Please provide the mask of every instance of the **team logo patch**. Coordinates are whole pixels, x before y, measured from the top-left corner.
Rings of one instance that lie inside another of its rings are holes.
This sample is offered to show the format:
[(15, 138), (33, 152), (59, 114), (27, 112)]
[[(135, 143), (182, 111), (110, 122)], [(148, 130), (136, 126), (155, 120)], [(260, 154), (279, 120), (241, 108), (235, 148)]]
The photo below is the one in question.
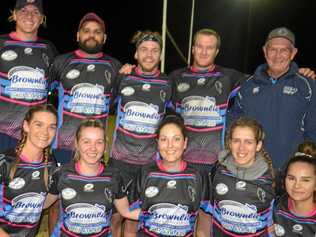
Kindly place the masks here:
[(197, 84), (201, 86), (201, 85), (205, 85), (206, 81), (206, 79), (204, 78), (200, 78), (197, 80)]
[(303, 228), (303, 226), (299, 224), (295, 224), (292, 228), (292, 232), (302, 234)]
[(179, 85), (178, 83), (177, 90), (179, 92), (186, 92), (188, 89), (189, 91), (190, 85), (186, 83), (180, 83)]
[(188, 187), (188, 193), (191, 201), (194, 202), (195, 202), (196, 198), (196, 192), (195, 188), (193, 188), (190, 184)]
[(104, 191), (105, 196), (108, 202), (112, 203), (113, 201), (113, 196), (111, 190), (107, 188), (105, 188)]
[(22, 188), (23, 187), (24, 187), (26, 182), (25, 181), (23, 178), (17, 177), (18, 178), (14, 178), (9, 184), (9, 188), (14, 189), (12, 190), (17, 190)]
[(91, 64), (87, 66), (87, 71), (95, 71), (95, 65)]
[(50, 62), (49, 64), (49, 58), (47, 54), (46, 53), (42, 53), (42, 58), (48, 68), (49, 66)]
[(90, 183), (89, 183), (85, 185), (84, 186), (84, 191), (87, 192), (93, 192), (94, 190), (94, 184)]
[(144, 84), (142, 87), (143, 92), (144, 91), (148, 91), (146, 92), (150, 91), (151, 85), (149, 84)]
[(262, 188), (258, 188), (257, 191), (257, 195), (259, 200), (263, 203), (265, 203), (266, 199), (266, 193)]
[(283, 90), (283, 94), (292, 95), (294, 95), (298, 90), (299, 89), (289, 86), (284, 86)]
[(4, 52), (1, 54), (1, 59), (5, 61), (11, 61), (15, 60), (18, 56), (16, 52), (12, 50), (8, 50)]
[(236, 184), (236, 189), (239, 190), (244, 190), (242, 191), (246, 190), (246, 182), (244, 181), (238, 181)]
[(164, 90), (160, 90), (160, 98), (162, 102), (165, 102), (166, 98), (166, 92)]
[(66, 188), (62, 190), (61, 194), (63, 199), (68, 200), (73, 199), (77, 194), (75, 190), (71, 188)]
[(130, 96), (134, 94), (135, 93), (135, 89), (132, 87), (126, 87), (121, 90), (121, 94), (123, 94), (125, 96)]
[(276, 236), (284, 236), (285, 234), (285, 230), (281, 225), (277, 224), (275, 224), (274, 229), (275, 227), (275, 232)]
[(227, 193), (228, 191), (229, 190), (227, 185), (223, 183), (219, 183), (218, 185), (217, 183), (215, 190), (216, 188), (216, 193), (220, 195), (223, 195)]
[(33, 53), (33, 52), (32, 48), (25, 48), (24, 51), (25, 54), (28, 55), (32, 55)]
[(259, 93), (259, 87), (255, 87), (254, 89), (253, 87), (252, 93), (255, 94)]
[(34, 171), (32, 174), (32, 179), (39, 179), (40, 177), (40, 171)]
[(177, 184), (176, 180), (171, 180), (167, 182), (167, 188), (170, 189), (176, 189), (176, 182)]
[(108, 84), (111, 84), (111, 80), (112, 76), (111, 71), (110, 73), (107, 69), (106, 71), (105, 69), (104, 76)]
[(158, 188), (154, 186), (152, 186), (148, 187), (145, 191), (145, 196), (149, 198), (151, 198), (155, 196), (159, 193), (159, 189)]
[(80, 74), (80, 71), (76, 69), (74, 69), (70, 70), (66, 75), (66, 78), (71, 80), (74, 79), (78, 78)]
[(220, 81), (216, 81), (215, 84), (216, 91), (221, 95), (223, 92), (223, 86), (221, 82)]

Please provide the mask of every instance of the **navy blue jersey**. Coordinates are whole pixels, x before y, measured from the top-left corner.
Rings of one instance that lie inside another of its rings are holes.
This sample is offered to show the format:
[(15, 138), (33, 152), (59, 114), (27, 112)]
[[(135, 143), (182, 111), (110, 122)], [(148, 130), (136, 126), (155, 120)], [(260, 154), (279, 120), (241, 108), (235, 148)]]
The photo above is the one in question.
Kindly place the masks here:
[(166, 108), (171, 96), (171, 86), (166, 76), (162, 74), (158, 71), (152, 75), (147, 75), (141, 74), (140, 70), (137, 68), (129, 75), (122, 76), (119, 81), (120, 83), (118, 87), (118, 96), (117, 119), (115, 131), (112, 148), (112, 157), (117, 160), (138, 165), (147, 164), (152, 161), (156, 151), (156, 130), (161, 119), (165, 114)]
[(20, 135), (21, 125), (23, 121), (24, 115), (28, 110), (30, 106), (46, 103), (47, 99), (49, 83), (48, 82), (48, 69), (53, 59), (57, 53), (56, 49), (52, 43), (42, 39), (38, 39), (34, 41), (23, 41), (17, 38), (15, 33), (12, 33), (0, 36), (0, 122), (0, 132), (8, 135), (16, 139), (20, 139)]
[(84, 176), (79, 174), (78, 169), (78, 163), (75, 164), (72, 162), (59, 168), (53, 173), (51, 182), (49, 192), (55, 195), (60, 195), (61, 201), (61, 216), (52, 236), (61, 237), (69, 236), (73, 237), (78, 236), (94, 236), (105, 237), (110, 236), (110, 227), (114, 199), (120, 199), (126, 196), (123, 190), (122, 180), (118, 173), (114, 169), (109, 170), (102, 165), (99, 174), (96, 176)]
[(191, 67), (177, 70), (170, 74), (170, 80), (172, 80), (174, 89), (172, 99), (175, 110), (183, 117), (185, 125), (188, 131), (188, 146), (184, 154), (184, 159), (190, 162), (201, 164), (213, 164), (217, 159), (217, 154), (223, 147), (226, 113), (230, 99), (236, 92), (240, 83), (246, 79), (243, 73), (230, 69), (216, 66), (211, 70), (199, 71)]
[(290, 210), (291, 205), (291, 201), (286, 194), (281, 197), (274, 210), (274, 224), (275, 236), (297, 237), (302, 236), (306, 237), (310, 236), (312, 237), (316, 236), (316, 209), (312, 210), (309, 216), (300, 216), (294, 213)]
[(43, 206), (47, 192), (47, 191), (44, 181), (44, 170), (47, 166), (49, 174), (56, 164), (50, 158), (48, 163), (41, 162), (39, 163), (29, 163), (22, 160), (17, 164), (17, 168), (13, 179), (11, 181), (9, 177), (10, 172), (10, 168), (16, 157), (15, 152), (11, 151), (0, 155), (0, 201), (0, 227), (11, 236), (18, 237), (22, 236), (35, 237), (38, 229)]
[(158, 162), (144, 167), (140, 175), (138, 182), (139, 199), (141, 204), (141, 209), (140, 228), (138, 236), (151, 236), (155, 237), (174, 236), (193, 236), (194, 226), (199, 208), (205, 200), (207, 191), (207, 178), (202, 176), (186, 162), (183, 162), (180, 172), (167, 172), (160, 160)]
[(268, 170), (260, 177), (254, 180), (250, 180), (242, 179), (237, 177), (223, 165), (219, 165), (214, 175), (212, 185), (212, 194), (211, 209), (210, 213), (213, 217), (213, 235), (217, 237), (223, 236), (245, 236), (249, 237), (260, 236), (268, 236), (268, 228), (272, 223), (272, 206), (274, 198), (274, 194), (272, 188), (271, 174)]
[(120, 62), (116, 59), (108, 55), (101, 53), (95, 57), (89, 57), (78, 50), (73, 52), (57, 56), (50, 70), (49, 78), (52, 82), (52, 87), (58, 89), (58, 119), (59, 123), (58, 128), (58, 148), (72, 150), (74, 149), (75, 132), (81, 121), (89, 117), (102, 120), (106, 126), (111, 101), (113, 98), (113, 89), (118, 71), (121, 66)]

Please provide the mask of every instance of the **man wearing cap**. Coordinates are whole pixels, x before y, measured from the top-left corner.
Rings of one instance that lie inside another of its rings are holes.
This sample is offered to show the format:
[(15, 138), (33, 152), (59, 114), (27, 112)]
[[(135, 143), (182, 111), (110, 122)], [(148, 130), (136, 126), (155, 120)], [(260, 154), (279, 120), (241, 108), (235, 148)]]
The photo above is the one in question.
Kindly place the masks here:
[(234, 117), (246, 116), (251, 117), (259, 121), (262, 125), (266, 134), (264, 145), (265, 148), (271, 156), (274, 167), (279, 169), (283, 168), (286, 162), (294, 153), (297, 149), (298, 145), (305, 140), (316, 142), (316, 94), (315, 82), (308, 79), (303, 76), (298, 74), (298, 66), (293, 60), (298, 50), (295, 47), (295, 36), (290, 30), (284, 27), (274, 29), (270, 32), (263, 47), (266, 63), (259, 66), (252, 77), (245, 82), (239, 92), (233, 108), (231, 112)]
[[(129, 201), (135, 201), (133, 198), (136, 191), (136, 178), (143, 166), (153, 161), (157, 151), (156, 140), (156, 130), (161, 119), (165, 114), (167, 105), (171, 96), (171, 86), (168, 81), (167, 76), (161, 73), (158, 68), (160, 60), (162, 45), (161, 37), (158, 32), (146, 31), (143, 32), (139, 31), (134, 36), (132, 41), (136, 46), (135, 58), (137, 62), (137, 66), (133, 68), (129, 74), (120, 76), (117, 95), (118, 106), (117, 107), (117, 119), (111, 154), (110, 164), (119, 169), (126, 187)], [(126, 220), (124, 227), (124, 237), (136, 236), (136, 223)], [(113, 216), (113, 237), (121, 236), (120, 231), (121, 222), (117, 216)]]
[(15, 31), (0, 36), (0, 107), (0, 151), (4, 151), (15, 146), (20, 137), (22, 121), (27, 110), (32, 106), (46, 103), (48, 92), (48, 69), (57, 53), (55, 46), (49, 41), (42, 39), (38, 37), (38, 30), (41, 24), (45, 24), (42, 1), (40, 0), (17, 0), (9, 20), (15, 22)]
[(52, 83), (52, 88), (56, 88), (58, 92), (58, 114), (59, 118), (57, 142), (53, 147), (58, 149), (54, 151), (57, 160), (61, 163), (67, 163), (73, 156), (75, 132), (77, 127), (82, 119), (91, 118), (100, 119), (106, 124), (109, 114), (110, 103), (113, 98), (113, 90), (116, 76), (121, 65), (118, 60), (102, 52), (105, 41), (106, 43), (105, 23), (99, 16), (94, 13), (87, 13), (80, 21), (77, 34), (77, 41), (80, 48), (75, 51), (58, 56), (53, 63), (50, 71), (49, 78)]

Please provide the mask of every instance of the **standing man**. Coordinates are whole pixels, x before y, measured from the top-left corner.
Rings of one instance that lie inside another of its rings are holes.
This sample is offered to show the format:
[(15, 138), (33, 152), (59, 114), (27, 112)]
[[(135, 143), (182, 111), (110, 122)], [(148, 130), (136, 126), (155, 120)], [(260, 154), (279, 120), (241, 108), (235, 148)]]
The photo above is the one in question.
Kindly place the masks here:
[(66, 163), (72, 158), (73, 154), (76, 129), (82, 120), (88, 117), (91, 118), (101, 119), (106, 125), (109, 114), (109, 109), (113, 94), (113, 90), (116, 76), (121, 65), (118, 60), (102, 52), (106, 40), (105, 25), (104, 21), (94, 13), (88, 13), (81, 19), (77, 34), (77, 38), (79, 49), (69, 53), (58, 56), (54, 62), (50, 71), (50, 80), (53, 81), (53, 87), (58, 89), (58, 110), (59, 120), (57, 141), (55, 155), (57, 159), (60, 163)]
[(31, 1), (23, 0), (17, 0), (13, 12), (9, 19), (11, 21), (15, 21), (15, 31), (0, 36), (0, 135), (0, 151), (4, 151), (15, 146), (20, 137), (21, 125), (25, 114), (31, 106), (43, 104), (47, 102), (48, 88), (48, 69), (57, 53), (55, 46), (50, 42), (38, 37), (38, 30), (41, 25), (45, 23), (42, 0), (36, 0)]
[(247, 80), (243, 85), (236, 100), (232, 112), (233, 117), (247, 116), (258, 120), (262, 125), (266, 134), (264, 146), (271, 156), (274, 167), (281, 169), (289, 158), (294, 154), (299, 144), (306, 140), (316, 142), (316, 89), (315, 81), (312, 81), (298, 74), (298, 66), (293, 60), (298, 51), (295, 45), (295, 36), (290, 30), (284, 27), (274, 29), (270, 32), (263, 47), (266, 63), (259, 66), (252, 77)]
[[(136, 190), (136, 178), (142, 166), (153, 161), (156, 154), (156, 131), (161, 118), (165, 115), (166, 106), (170, 99), (171, 95), (171, 87), (166, 75), (160, 73), (158, 68), (160, 60), (162, 45), (161, 37), (158, 32), (145, 31), (136, 33), (132, 41), (136, 46), (135, 58), (137, 61), (137, 65), (130, 73), (119, 78), (118, 93), (117, 119), (111, 154), (111, 165), (120, 169), (128, 194), (129, 201), (132, 201)], [(136, 222), (126, 220), (124, 227), (124, 237), (136, 236)], [(113, 216), (113, 236), (116, 237), (120, 236), (120, 229), (122, 220), (117, 216)]]

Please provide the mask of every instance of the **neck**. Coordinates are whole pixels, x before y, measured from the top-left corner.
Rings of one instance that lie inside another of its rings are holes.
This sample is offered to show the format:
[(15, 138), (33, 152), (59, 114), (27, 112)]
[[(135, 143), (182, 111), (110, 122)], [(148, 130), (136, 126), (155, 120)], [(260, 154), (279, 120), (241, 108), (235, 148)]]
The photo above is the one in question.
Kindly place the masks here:
[(215, 64), (211, 64), (205, 67), (203, 67), (193, 64), (191, 67), (192, 70), (195, 71), (207, 71), (205, 70), (209, 71), (213, 71), (215, 67)]
[(164, 169), (169, 172), (177, 172), (182, 170), (183, 166), (183, 161), (181, 160), (174, 162), (170, 162), (163, 160), (162, 159), (162, 164)]
[(17, 29), (15, 33), (16, 38), (17, 38), (23, 41), (36, 41), (37, 39), (37, 31), (35, 32), (30, 33), (24, 32), (21, 31)]
[(286, 70), (279, 72), (281, 71), (271, 71), (269, 68), (267, 71), (268, 75), (272, 77), (273, 79), (277, 79), (279, 78), (287, 72), (289, 68), (286, 69)]
[(296, 214), (300, 215), (301, 216), (309, 216), (310, 213), (314, 211), (313, 210), (315, 211), (316, 205), (316, 203), (313, 202), (313, 199), (308, 200), (304, 201), (299, 201), (291, 200), (290, 198), (290, 200), (292, 204), (292, 211)]
[(32, 147), (26, 143), (23, 148), (21, 154), (29, 160), (26, 161), (31, 162), (41, 162), (43, 158), (43, 150), (41, 149), (37, 149)]
[(98, 58), (103, 56), (103, 54), (104, 53), (100, 52), (94, 54), (90, 54), (80, 49), (79, 49), (76, 51), (77, 55), (78, 55), (85, 58)]
[(153, 70), (149, 71), (144, 71), (140, 65), (137, 65), (139, 66), (135, 68), (135, 69), (138, 74), (147, 75), (152, 75), (158, 72), (158, 70), (159, 72), (158, 67), (155, 67)]
[(80, 161), (76, 163), (76, 170), (81, 174), (85, 176), (97, 176), (100, 171), (101, 165), (103, 165), (99, 162), (94, 164), (89, 164), (85, 163), (81, 160), (78, 160)]

